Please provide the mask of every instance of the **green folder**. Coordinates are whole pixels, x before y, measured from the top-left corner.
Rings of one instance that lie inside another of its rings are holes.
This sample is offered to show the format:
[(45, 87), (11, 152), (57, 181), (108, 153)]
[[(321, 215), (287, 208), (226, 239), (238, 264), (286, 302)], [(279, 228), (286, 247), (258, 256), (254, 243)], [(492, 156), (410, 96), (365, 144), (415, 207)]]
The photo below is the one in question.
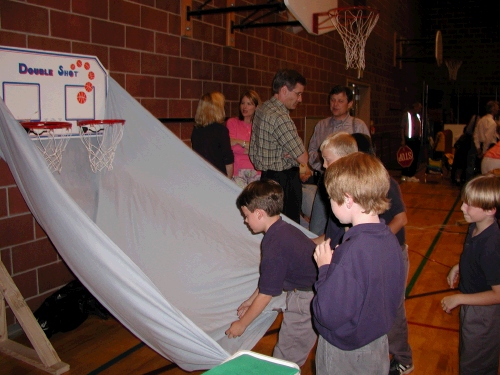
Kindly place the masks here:
[(301, 373), (298, 369), (258, 358), (248, 354), (243, 354), (219, 365), (204, 373), (207, 375), (252, 375), (296, 375)]

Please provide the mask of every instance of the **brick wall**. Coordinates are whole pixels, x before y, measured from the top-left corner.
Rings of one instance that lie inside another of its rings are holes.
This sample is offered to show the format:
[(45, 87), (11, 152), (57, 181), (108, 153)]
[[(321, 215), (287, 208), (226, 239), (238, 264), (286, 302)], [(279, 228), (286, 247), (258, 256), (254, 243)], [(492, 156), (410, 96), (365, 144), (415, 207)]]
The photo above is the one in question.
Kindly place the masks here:
[[(0, 45), (97, 56), (111, 76), (157, 118), (193, 118), (199, 97), (206, 92), (219, 89), (226, 97), (227, 116), (236, 116), (240, 93), (250, 88), (255, 89), (264, 100), (270, 97), (270, 85), (276, 69), (284, 67), (298, 69), (308, 80), (303, 103), (292, 113), (301, 137), (304, 132), (305, 116), (328, 116), (327, 93), (334, 84), (346, 84), (348, 78), (357, 80), (357, 71), (345, 69), (345, 53), (341, 39), (336, 31), (320, 36), (312, 36), (303, 31), (296, 34), (284, 27), (255, 28), (235, 32), (235, 48), (225, 47), (226, 32), (224, 15), (212, 15), (192, 18), (193, 37), (181, 37), (181, 0), (24, 0), (0, 0)], [(43, 231), (29, 212), (4, 161), (0, 161), (0, 256), (32, 309), (36, 309), (43, 299), (72, 278)], [(420, 2), (412, 0), (378, 0), (367, 4), (382, 10), (379, 22), (370, 36), (366, 48), (366, 68), (362, 81), (371, 87), (371, 117), (379, 134), (390, 140), (390, 132), (397, 132), (402, 107), (416, 97), (421, 87), (421, 79), (416, 68), (409, 66), (401, 71), (393, 67), (393, 37), (395, 29), (409, 37), (419, 34), (420, 18), (412, 16), (417, 13)], [(169, 123), (165, 125), (189, 146), (193, 124), (183, 122)], [(267, 18), (265, 22), (284, 21), (287, 16), (284, 12)], [(263, 4), (261, 0), (238, 0), (236, 5)], [(226, 0), (214, 0), (206, 8), (226, 6)], [(236, 14), (236, 23), (240, 22), (248, 13)], [(193, 0), (193, 9), (197, 9), (203, 2)], [(9, 325), (15, 322), (9, 314)]]

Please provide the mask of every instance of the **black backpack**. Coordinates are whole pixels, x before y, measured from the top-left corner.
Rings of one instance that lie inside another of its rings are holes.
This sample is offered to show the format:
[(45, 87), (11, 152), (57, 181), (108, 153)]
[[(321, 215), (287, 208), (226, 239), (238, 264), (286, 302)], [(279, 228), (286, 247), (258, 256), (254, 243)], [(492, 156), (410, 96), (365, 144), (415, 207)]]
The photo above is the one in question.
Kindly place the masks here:
[(91, 314), (96, 315), (104, 319), (108, 319), (109, 313), (82, 284), (79, 280), (74, 280), (47, 298), (42, 304), (34, 313), (35, 317), (48, 338), (57, 332), (68, 332), (80, 326), (87, 318)]

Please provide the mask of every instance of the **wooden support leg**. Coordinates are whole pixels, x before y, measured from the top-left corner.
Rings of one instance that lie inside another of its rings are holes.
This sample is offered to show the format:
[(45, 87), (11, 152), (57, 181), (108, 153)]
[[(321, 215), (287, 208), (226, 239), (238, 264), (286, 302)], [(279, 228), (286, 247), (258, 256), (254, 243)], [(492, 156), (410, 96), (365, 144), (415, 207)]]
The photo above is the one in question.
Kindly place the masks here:
[[(0, 306), (0, 352), (36, 367), (42, 370), (52, 374), (58, 375), (69, 371), (69, 365), (62, 362), (41, 328), (35, 318), (32, 312), (26, 303), (19, 290), (13, 281), (3, 263), (0, 260), (0, 289), (1, 293)], [(33, 346), (34, 350), (9, 339), (7, 334), (6, 313), (6, 309), (5, 300), (11, 308), (24, 331)]]

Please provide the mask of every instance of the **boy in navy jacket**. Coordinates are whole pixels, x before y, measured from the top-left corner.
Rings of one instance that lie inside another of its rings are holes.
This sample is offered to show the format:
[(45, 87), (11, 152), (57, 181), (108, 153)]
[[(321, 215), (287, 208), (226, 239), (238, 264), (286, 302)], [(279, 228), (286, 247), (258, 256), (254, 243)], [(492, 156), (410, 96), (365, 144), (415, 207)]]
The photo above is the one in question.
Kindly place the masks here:
[(388, 209), (389, 203), (386, 197), (390, 186), (388, 172), (380, 161), (374, 156), (358, 152), (341, 158), (329, 166), (325, 173), (325, 184), (329, 195), (333, 213), (342, 224), (352, 224), (352, 228), (346, 232), (340, 245), (333, 251), (330, 246), (330, 239), (316, 246), (314, 257), (319, 269), (318, 281), (315, 283), (316, 295), (313, 300), (313, 319), (315, 327), (320, 335), (316, 353), (316, 375), (377, 374), (387, 374), (389, 370), (389, 354), (387, 334), (393, 325), (397, 310), (403, 296), (405, 273), (399, 242), (384, 222), (378, 215)]

